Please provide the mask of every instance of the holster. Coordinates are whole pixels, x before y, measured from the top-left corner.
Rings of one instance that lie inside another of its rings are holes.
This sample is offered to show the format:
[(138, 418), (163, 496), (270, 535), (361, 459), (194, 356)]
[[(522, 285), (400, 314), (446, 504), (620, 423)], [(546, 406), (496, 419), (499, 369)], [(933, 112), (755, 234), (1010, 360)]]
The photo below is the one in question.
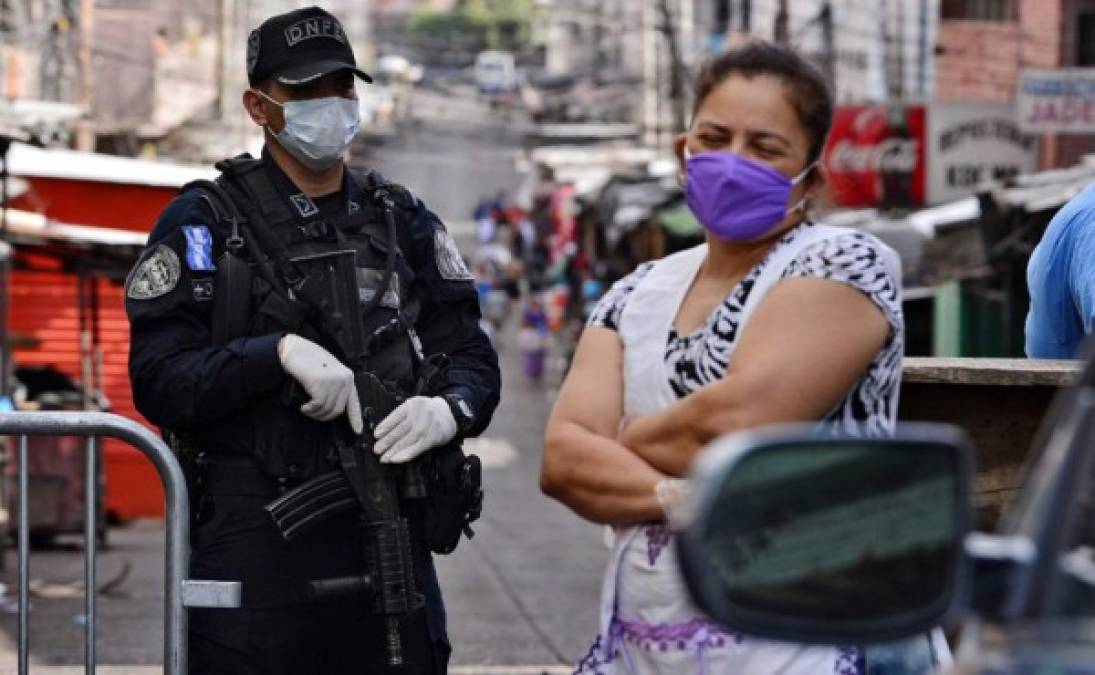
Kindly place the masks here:
[(423, 506), (423, 527), (426, 546), (434, 553), (449, 554), (455, 550), (463, 533), (470, 539), (475, 535), (469, 525), (480, 517), (483, 503), (482, 468), (480, 458), (474, 455), (465, 455), (459, 443), (455, 442), (433, 450), (427, 455), (429, 462), (427, 469), (427, 488)]

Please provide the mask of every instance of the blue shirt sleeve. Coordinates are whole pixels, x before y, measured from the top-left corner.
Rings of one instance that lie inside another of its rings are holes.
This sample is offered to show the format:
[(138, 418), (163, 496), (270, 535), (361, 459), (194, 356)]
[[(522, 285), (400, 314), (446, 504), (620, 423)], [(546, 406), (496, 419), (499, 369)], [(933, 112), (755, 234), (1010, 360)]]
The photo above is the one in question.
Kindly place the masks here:
[(1027, 276), (1030, 304), (1026, 325), (1026, 354), (1032, 358), (1072, 359), (1077, 357), (1084, 338), (1095, 329), (1095, 184), (1063, 207), (1052, 219), (1028, 263)]

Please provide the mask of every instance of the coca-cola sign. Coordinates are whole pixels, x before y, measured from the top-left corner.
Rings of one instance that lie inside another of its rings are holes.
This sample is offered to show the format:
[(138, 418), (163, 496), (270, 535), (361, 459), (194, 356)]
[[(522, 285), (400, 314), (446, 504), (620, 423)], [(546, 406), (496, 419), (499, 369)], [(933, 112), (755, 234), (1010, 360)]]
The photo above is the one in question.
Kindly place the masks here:
[(922, 205), (925, 199), (925, 110), (923, 106), (875, 106), (839, 106), (834, 115), (834, 124), (822, 159), (830, 177), (832, 200), (836, 205), (870, 207), (878, 206), (897, 207)]

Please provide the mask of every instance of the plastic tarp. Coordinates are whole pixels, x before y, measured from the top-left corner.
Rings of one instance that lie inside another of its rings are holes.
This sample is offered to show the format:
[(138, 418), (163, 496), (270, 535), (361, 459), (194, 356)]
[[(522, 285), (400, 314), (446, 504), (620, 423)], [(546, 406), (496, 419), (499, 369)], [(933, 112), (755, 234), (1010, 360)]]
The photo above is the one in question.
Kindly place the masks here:
[(613, 246), (634, 229), (654, 215), (655, 210), (679, 195), (680, 189), (673, 179), (641, 177), (629, 177), (617, 176), (611, 180), (601, 193), (598, 208), (600, 219), (605, 226), (606, 240)]

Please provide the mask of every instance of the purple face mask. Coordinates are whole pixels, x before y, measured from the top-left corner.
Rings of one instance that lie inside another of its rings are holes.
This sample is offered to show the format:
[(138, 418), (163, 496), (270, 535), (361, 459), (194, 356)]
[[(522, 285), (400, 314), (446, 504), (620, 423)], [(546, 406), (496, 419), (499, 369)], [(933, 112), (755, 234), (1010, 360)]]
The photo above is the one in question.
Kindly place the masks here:
[(815, 166), (810, 165), (791, 180), (775, 169), (733, 153), (723, 152), (708, 152), (691, 156), (686, 147), (685, 152), (687, 172), (686, 189), (686, 201), (695, 216), (706, 229), (720, 239), (732, 242), (749, 241), (763, 236), (781, 222), (788, 213), (802, 206), (805, 200), (788, 210), (789, 191)]

